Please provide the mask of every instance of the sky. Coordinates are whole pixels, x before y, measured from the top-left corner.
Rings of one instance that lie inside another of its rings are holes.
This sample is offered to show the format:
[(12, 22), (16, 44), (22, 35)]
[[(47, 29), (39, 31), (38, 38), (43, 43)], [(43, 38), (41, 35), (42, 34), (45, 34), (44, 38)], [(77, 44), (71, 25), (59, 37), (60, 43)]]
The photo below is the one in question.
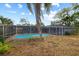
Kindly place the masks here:
[[(24, 3), (20, 4), (22, 3), (8, 3), (10, 4), (6, 3), (0, 3), (0, 16), (6, 17), (11, 19), (14, 23), (15, 25), (20, 23), (20, 19), (22, 18), (26, 18), (31, 24), (35, 24), (36, 22), (35, 16), (29, 11), (26, 4)], [(54, 19), (55, 14), (60, 10), (64, 8), (69, 7), (72, 5), (68, 3), (52, 3), (51, 10), (50, 9), (50, 14), (48, 15), (45, 13), (43, 13), (44, 17), (44, 19), (42, 19), (42, 22), (46, 25), (50, 25), (51, 20), (52, 21), (56, 21), (58, 19)], [(41, 9), (43, 12), (45, 10), (43, 6), (42, 5)]]

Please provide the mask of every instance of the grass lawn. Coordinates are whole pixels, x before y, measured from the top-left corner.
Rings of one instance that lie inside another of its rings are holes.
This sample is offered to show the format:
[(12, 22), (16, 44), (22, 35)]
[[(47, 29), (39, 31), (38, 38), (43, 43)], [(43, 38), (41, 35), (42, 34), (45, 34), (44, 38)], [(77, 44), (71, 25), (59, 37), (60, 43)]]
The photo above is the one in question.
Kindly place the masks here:
[(71, 36), (50, 36), (42, 38), (38, 38), (31, 40), (20, 39), (14, 40), (8, 42), (6, 42), (12, 46), (13, 47), (9, 50), (10, 51), (6, 53), (3, 55), (7, 55), (22, 56), (79, 56), (79, 35), (73, 35)]

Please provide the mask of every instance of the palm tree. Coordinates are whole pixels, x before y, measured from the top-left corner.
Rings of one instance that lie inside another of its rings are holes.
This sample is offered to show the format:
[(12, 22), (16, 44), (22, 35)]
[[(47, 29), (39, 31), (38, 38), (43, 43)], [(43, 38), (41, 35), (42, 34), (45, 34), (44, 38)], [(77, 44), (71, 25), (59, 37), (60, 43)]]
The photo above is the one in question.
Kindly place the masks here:
[(0, 16), (0, 19), (3, 25), (4, 19), (3, 21), (3, 16)]
[(1, 19), (2, 24), (7, 25), (13, 25), (13, 21), (12, 23), (11, 19), (5, 18), (2, 16), (0, 16), (0, 21)]
[(43, 11), (41, 9), (42, 5), (44, 5), (45, 10), (48, 15), (50, 12), (49, 13), (51, 5), (50, 3), (43, 3), (45, 4), (39, 3), (33, 3), (35, 4), (31, 3), (27, 3), (27, 6), (31, 13), (33, 14), (34, 12), (36, 19), (36, 26), (38, 33), (42, 34), (41, 33), (41, 16), (43, 19)]

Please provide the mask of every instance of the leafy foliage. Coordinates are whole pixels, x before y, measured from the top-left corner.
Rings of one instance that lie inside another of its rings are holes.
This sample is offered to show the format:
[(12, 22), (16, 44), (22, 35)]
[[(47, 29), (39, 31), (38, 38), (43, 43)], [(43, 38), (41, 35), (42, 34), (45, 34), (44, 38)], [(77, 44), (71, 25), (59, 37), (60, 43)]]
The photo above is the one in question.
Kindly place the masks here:
[(71, 35), (71, 33), (66, 31), (65, 34), (66, 35)]
[[(56, 15), (55, 14), (55, 18), (60, 19), (62, 20), (60, 20), (63, 26), (63, 24), (66, 26), (73, 26), (75, 28), (74, 33), (79, 33), (79, 4), (78, 3), (74, 3), (74, 4), (71, 5), (73, 6), (66, 8), (61, 9), (63, 10), (58, 11)], [(65, 33), (68, 34), (70, 33)]]
[(72, 6), (68, 8), (64, 8), (58, 12), (55, 16), (55, 18), (57, 18), (61, 19), (62, 24), (65, 24), (67, 26), (76, 26), (77, 25), (78, 27), (78, 23), (79, 21), (76, 19), (79, 19), (79, 10), (78, 12), (79, 8), (79, 5), (77, 4), (72, 4)]
[(4, 43), (4, 44), (0, 42), (0, 54), (5, 54), (3, 53), (9, 52), (7, 51), (11, 48), (10, 47), (9, 45)]
[(4, 39), (3, 36), (0, 36), (0, 42), (3, 43), (4, 43)]
[(4, 16), (0, 16), (0, 21), (1, 19), (2, 24), (8, 25), (12, 25), (13, 23), (11, 19), (3, 17)]
[(26, 25), (24, 26), (30, 25), (29, 21), (27, 19), (23, 18), (22, 17), (20, 21), (21, 25)]

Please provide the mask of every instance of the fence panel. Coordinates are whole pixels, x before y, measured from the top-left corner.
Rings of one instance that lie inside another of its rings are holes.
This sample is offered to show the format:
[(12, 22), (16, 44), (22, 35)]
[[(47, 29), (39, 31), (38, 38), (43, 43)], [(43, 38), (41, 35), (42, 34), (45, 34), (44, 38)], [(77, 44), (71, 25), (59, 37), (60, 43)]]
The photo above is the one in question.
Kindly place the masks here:
[[(9, 37), (16, 34), (20, 34), (31, 33), (38, 33), (36, 27), (37, 26), (18, 26), (11, 25), (7, 26), (0, 26), (0, 36), (3, 36), (4, 33), (4, 37)], [(71, 32), (75, 30), (76, 28), (71, 27), (67, 27), (61, 26), (62, 27), (58, 26), (52, 26), (48, 27), (50, 26), (44, 26), (46, 27), (41, 27), (42, 34), (43, 33), (48, 33), (54, 35), (64, 35), (66, 31), (67, 32)], [(3, 28), (4, 28), (4, 29), (3, 30)]]

